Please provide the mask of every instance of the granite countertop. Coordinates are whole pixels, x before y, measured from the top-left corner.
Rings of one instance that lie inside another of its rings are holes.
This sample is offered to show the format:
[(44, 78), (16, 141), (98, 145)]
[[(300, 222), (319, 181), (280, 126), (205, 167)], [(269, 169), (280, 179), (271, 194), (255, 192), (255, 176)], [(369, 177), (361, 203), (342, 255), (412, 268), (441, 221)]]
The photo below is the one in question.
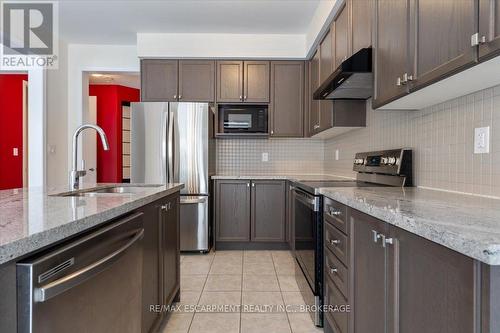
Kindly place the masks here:
[(54, 188), (46, 190), (39, 188), (29, 188), (0, 191), (0, 265), (45, 247), (59, 241), (94, 227), (102, 223), (131, 211), (165, 196), (178, 191), (183, 188), (184, 184), (170, 184), (153, 187), (137, 184), (87, 184), (81, 189), (83, 190), (95, 187), (109, 187), (114, 185), (125, 186), (137, 186), (142, 187), (134, 193), (105, 193), (89, 196), (71, 197), (52, 196), (54, 194), (68, 192), (67, 188)]
[(297, 182), (304, 181), (311, 181), (334, 180), (339, 180), (354, 179), (352, 178), (339, 176), (319, 174), (268, 174), (244, 175), (238, 174), (240, 175), (215, 175), (210, 177), (213, 179), (244, 180), (288, 180)]
[(418, 188), (370, 187), (361, 188), (321, 188), (319, 192), (325, 196), (393, 225), (490, 265), (500, 265), (500, 200), (434, 190)]

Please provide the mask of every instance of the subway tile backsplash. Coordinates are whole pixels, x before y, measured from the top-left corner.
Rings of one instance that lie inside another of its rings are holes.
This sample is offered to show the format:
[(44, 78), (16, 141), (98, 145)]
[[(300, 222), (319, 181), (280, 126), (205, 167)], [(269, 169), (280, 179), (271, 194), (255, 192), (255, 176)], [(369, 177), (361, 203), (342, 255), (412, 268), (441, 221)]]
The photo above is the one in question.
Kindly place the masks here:
[[(414, 151), (413, 158), (415, 185), (490, 196), (500, 196), (500, 86), (481, 91), (417, 111), (374, 111), (368, 105), (367, 116), (367, 127), (325, 141), (325, 172), (341, 175), (353, 176), (352, 159), (356, 152), (405, 147), (411, 147)], [(490, 126), (490, 154), (473, 154), (474, 128)], [(335, 160), (335, 149), (339, 149), (339, 160)]]
[[(248, 175), (257, 174), (322, 174), (324, 166), (324, 143), (322, 140), (306, 139), (219, 139), (217, 142), (217, 173), (223, 175), (244, 174)], [(268, 153), (269, 162), (262, 162), (262, 153)]]
[[(417, 111), (386, 111), (372, 110), (368, 102), (367, 113), (367, 127), (324, 141), (312, 139), (282, 139), (256, 140), (222, 139), (217, 141), (217, 173), (222, 174), (333, 174), (353, 177), (352, 163), (355, 152), (407, 147), (413, 148), (414, 178), (416, 185), (447, 190), (500, 197), (500, 85)], [(490, 126), (490, 154), (473, 154), (474, 128)], [(269, 153), (269, 162), (261, 162), (263, 152)], [(339, 160), (335, 160), (335, 149), (339, 149)]]

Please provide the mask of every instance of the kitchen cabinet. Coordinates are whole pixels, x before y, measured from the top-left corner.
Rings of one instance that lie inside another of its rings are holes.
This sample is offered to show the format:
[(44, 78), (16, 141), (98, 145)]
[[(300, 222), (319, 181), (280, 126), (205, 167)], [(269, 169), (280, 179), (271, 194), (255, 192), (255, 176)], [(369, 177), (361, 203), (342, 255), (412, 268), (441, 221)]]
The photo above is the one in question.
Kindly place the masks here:
[(216, 180), (216, 187), (215, 211), (216, 229), (216, 240), (220, 244), (230, 242), (235, 244), (254, 243), (285, 243), (286, 217), (286, 204), (285, 181), (263, 180)]
[(226, 102), (230, 103), (237, 102), (262, 103), (269, 103), (269, 89), (270, 85), (269, 72), (269, 61), (217, 61), (217, 102)]
[(373, 4), (374, 0), (348, 0), (347, 3), (350, 21), (349, 23), (350, 33), (349, 31), (351, 50), (350, 54), (354, 54), (360, 50), (360, 49), (372, 46), (372, 38), (373, 8)]
[(415, 88), (420, 88), (427, 85), (470, 65), (474, 64), (476, 55), (476, 46), (471, 45), (471, 38), (477, 31), (477, 19), (475, 13), (477, 5), (476, 1), (423, 0), (415, 0), (410, 12), (410, 20), (411, 24), (410, 33), (410, 56), (409, 61), (412, 65), (412, 69), (408, 74), (408, 82), (411, 80), (410, 91)]
[(304, 78), (304, 61), (271, 61), (271, 88), (270, 121), (270, 135), (273, 137), (303, 137), (304, 133), (304, 91), (305, 87)]
[(395, 99), (408, 93), (408, 86), (401, 83), (401, 78), (403, 74), (409, 72), (408, 54), (409, 16), (409, 7), (408, 0), (399, 1), (385, 0), (376, 0), (376, 16), (374, 50), (374, 67), (375, 84), (373, 102), (374, 109)]
[[(320, 44), (319, 50), (320, 54), (319, 69), (319, 85), (325, 81), (330, 75), (334, 69), (333, 59), (332, 38), (332, 31), (328, 31)], [(319, 100), (319, 126), (316, 132), (320, 132), (331, 127), (332, 125), (332, 101), (328, 100)]]
[(178, 91), (178, 60), (149, 59), (141, 60), (141, 101), (162, 101), (166, 102), (177, 101)]
[(250, 241), (250, 233), (250, 181), (230, 180), (221, 180), (216, 182), (216, 241)]
[(180, 229), (179, 206), (179, 196), (172, 197), (167, 197), (160, 207), (161, 231), (162, 266), (163, 270), (163, 298), (164, 304), (170, 304), (174, 301), (180, 301), (179, 295), (180, 289)]
[(479, 0), (479, 32), (478, 36), (479, 46), (479, 56), (480, 60), (486, 60), (500, 53), (500, 0)]
[(333, 66), (336, 68), (345, 60), (350, 56), (349, 33), (349, 15), (347, 7), (344, 4), (344, 6), (337, 15), (332, 25), (333, 34)]
[(206, 60), (179, 60), (179, 86), (178, 99), (179, 101), (200, 102), (211, 102), (215, 101), (215, 61)]
[(320, 124), (319, 105), (319, 101), (312, 98), (314, 91), (318, 88), (320, 84), (319, 71), (320, 57), (320, 53), (319, 48), (314, 54), (312, 58), (308, 63), (309, 69), (309, 90), (308, 88), (310, 98), (309, 109), (309, 134), (313, 135), (319, 132)]
[(263, 180), (261, 181), (252, 181), (252, 187), (251, 200), (252, 204), (251, 217), (251, 241), (285, 242), (286, 214), (286, 204), (285, 181), (279, 181)]
[(209, 60), (205, 61), (191, 60), (174, 60), (152, 59), (145, 59), (141, 61), (141, 101), (154, 101), (173, 102), (177, 101), (196, 102), (211, 102), (215, 100), (214, 96), (215, 92), (215, 62)]
[(293, 194), (294, 188), (291, 182), (287, 182), (287, 187), (286, 191), (287, 193), (286, 198), (287, 196), (287, 223), (286, 230), (287, 234), (286, 239), (289, 246), (290, 251), (295, 252), (294, 227), (294, 218), (293, 220), (294, 212), (294, 203)]

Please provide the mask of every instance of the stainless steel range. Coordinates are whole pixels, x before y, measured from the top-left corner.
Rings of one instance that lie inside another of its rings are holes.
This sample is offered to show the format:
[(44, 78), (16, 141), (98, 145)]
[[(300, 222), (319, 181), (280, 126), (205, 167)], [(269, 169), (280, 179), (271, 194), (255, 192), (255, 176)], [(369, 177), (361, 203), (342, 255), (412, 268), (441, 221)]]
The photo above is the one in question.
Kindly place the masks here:
[(412, 186), (412, 151), (408, 149), (395, 149), (393, 150), (356, 153), (352, 169), (358, 173), (355, 180), (341, 178), (316, 181), (296, 182), (292, 184), (293, 192), (293, 208), (294, 214), (293, 219), (296, 266), (296, 279), (303, 297), (307, 304), (317, 310), (310, 313), (316, 325), (323, 327), (323, 313), (319, 310), (323, 302), (323, 197), (319, 193), (320, 188), (333, 187), (365, 187), (388, 186)]

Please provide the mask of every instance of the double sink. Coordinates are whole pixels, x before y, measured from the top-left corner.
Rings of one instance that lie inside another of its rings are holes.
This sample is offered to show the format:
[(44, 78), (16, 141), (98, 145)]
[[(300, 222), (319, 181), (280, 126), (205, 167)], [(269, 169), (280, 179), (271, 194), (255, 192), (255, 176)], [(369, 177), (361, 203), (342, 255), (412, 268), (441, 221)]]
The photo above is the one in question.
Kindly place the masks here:
[(126, 194), (141, 193), (148, 190), (148, 189), (155, 188), (162, 186), (157, 184), (153, 185), (129, 185), (121, 184), (119, 185), (107, 185), (90, 188), (59, 193), (50, 195), (52, 196), (63, 197), (75, 197), (94, 196), (102, 194)]

